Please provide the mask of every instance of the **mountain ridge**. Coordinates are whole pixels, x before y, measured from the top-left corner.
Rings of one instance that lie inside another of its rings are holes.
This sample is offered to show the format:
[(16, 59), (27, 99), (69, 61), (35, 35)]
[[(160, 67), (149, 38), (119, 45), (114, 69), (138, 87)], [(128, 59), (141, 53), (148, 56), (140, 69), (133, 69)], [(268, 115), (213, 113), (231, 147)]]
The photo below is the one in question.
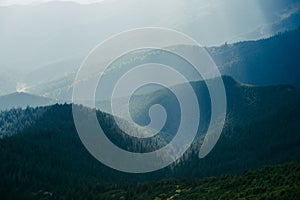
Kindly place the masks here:
[(13, 108), (25, 108), (28, 106), (34, 107), (50, 105), (55, 103), (55, 100), (53, 100), (49, 98), (38, 96), (36, 95), (23, 92), (14, 92), (16, 93), (7, 94), (9, 95), (0, 96), (0, 111), (3, 110), (9, 110)]

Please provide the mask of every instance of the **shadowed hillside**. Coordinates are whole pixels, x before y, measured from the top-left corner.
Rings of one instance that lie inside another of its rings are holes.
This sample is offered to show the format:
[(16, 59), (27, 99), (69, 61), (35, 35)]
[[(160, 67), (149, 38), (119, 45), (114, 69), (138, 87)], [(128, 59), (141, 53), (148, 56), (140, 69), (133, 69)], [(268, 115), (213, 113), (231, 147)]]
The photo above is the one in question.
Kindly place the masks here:
[[(1, 178), (0, 182), (1, 196), (15, 199), (38, 198), (47, 191), (56, 196), (62, 197), (68, 194), (72, 194), (75, 188), (81, 188), (85, 191), (93, 190), (94, 186), (101, 189), (94, 189), (101, 194), (109, 191), (112, 183), (117, 187), (127, 182), (135, 183), (166, 178), (199, 178), (213, 176), (219, 176), (223, 174), (238, 174), (249, 169), (255, 169), (267, 164), (274, 164), (300, 161), (299, 152), (300, 137), (299, 133), (300, 107), (300, 92), (297, 88), (286, 86), (257, 87), (239, 84), (229, 77), (225, 77), (224, 80), (228, 96), (228, 113), (224, 130), (219, 141), (211, 153), (203, 159), (198, 158), (199, 147), (203, 138), (200, 134), (193, 145), (179, 161), (169, 167), (150, 173), (133, 175), (115, 171), (105, 166), (93, 158), (83, 146), (76, 132), (72, 116), (72, 105), (57, 105), (33, 109), (29, 108), (25, 110), (16, 109), (1, 113), (0, 122), (1, 133), (8, 136), (0, 140), (0, 172)], [(107, 135), (113, 142), (122, 148), (132, 151), (143, 152), (152, 150), (162, 146), (168, 141), (163, 134), (147, 140), (141, 140), (128, 136), (116, 127), (112, 116), (98, 111), (97, 116)], [(21, 115), (22, 124), (27, 124), (19, 129), (18, 119)], [(193, 83), (196, 90), (202, 83)], [(82, 108), (86, 112), (90, 112), (90, 109)], [(132, 125), (128, 124), (133, 130), (137, 129)], [(161, 95), (154, 95), (158, 100)], [(113, 189), (112, 194), (119, 193)], [(95, 185), (88, 190), (89, 185)]]

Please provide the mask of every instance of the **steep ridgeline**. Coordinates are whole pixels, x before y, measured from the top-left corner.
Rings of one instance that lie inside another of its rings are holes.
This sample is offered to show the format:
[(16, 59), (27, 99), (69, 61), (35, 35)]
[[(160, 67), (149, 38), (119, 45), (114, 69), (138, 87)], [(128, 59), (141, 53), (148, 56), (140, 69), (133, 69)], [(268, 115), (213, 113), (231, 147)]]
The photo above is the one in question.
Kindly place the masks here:
[[(13, 110), (6, 112), (2, 112), (0, 122), (1, 133), (7, 131), (11, 137), (5, 137), (0, 140), (0, 192), (2, 196), (20, 195), (24, 199), (31, 199), (42, 192), (50, 192), (54, 195), (64, 196), (78, 188), (94, 185), (105, 190), (107, 184), (153, 180), (173, 177), (182, 178), (198, 178), (210, 176), (217, 176), (228, 173), (233, 174), (240, 173), (247, 169), (253, 169), (270, 164), (300, 161), (299, 151), (300, 147), (300, 89), (283, 85), (279, 86), (257, 87), (241, 84), (228, 77), (223, 78), (227, 93), (228, 111), (225, 127), (218, 143), (208, 156), (200, 160), (198, 154), (205, 129), (200, 128), (198, 137), (193, 145), (186, 153), (181, 160), (171, 166), (152, 173), (142, 174), (128, 174), (116, 171), (105, 166), (93, 158), (83, 146), (78, 136), (73, 122), (71, 105), (55, 105), (43, 108), (20, 110)], [(148, 152), (164, 146), (174, 135), (177, 130), (170, 127), (173, 122), (176, 127), (176, 117), (168, 119), (167, 124), (164, 131), (155, 137), (148, 139), (139, 139), (128, 136), (117, 127), (111, 115), (97, 111), (98, 119), (108, 138), (123, 149), (136, 152)], [(162, 102), (169, 111), (176, 103), (173, 98), (167, 98), (171, 95), (163, 89), (150, 94), (146, 94), (135, 97), (132, 102), (136, 102), (131, 108), (134, 115), (139, 123), (147, 122), (145, 108), (154, 102)], [(20, 129), (4, 130), (8, 123), (12, 127), (18, 126), (17, 120), (11, 120), (19, 117), (31, 119), (35, 121)], [(203, 98), (204, 103), (200, 105), (205, 106), (210, 101), (205, 102), (205, 87), (203, 82), (193, 82), (193, 87), (199, 98)], [(209, 113), (208, 109), (203, 111), (203, 127), (207, 122)], [(140, 131), (135, 125), (128, 123), (128, 127), (133, 131)], [(93, 110), (82, 107), (82, 111), (87, 113)], [(141, 101), (144, 102), (145, 107), (141, 107)]]
[(235, 44), (225, 45), (218, 47), (206, 48), (220, 69), (221, 73), (224, 75), (229, 75), (242, 82), (251, 84), (260, 85), (288, 84), (300, 86), (300, 61), (299, 57), (300, 47), (300, 27), (296, 30), (278, 34), (270, 38), (256, 41), (241, 42)]
[[(278, 34), (270, 38), (256, 41), (241, 42), (236, 44), (224, 45), (220, 47), (211, 47), (206, 49), (213, 59), (218, 67), (222, 75), (228, 75), (241, 82), (261, 86), (287, 84), (300, 87), (300, 60), (298, 55), (300, 51), (300, 27), (296, 30)], [(167, 51), (148, 49), (150, 50), (136, 51), (119, 58), (108, 68), (103, 78), (103, 83), (104, 87), (97, 100), (102, 100), (109, 99), (111, 95), (110, 92), (113, 91), (113, 87), (121, 77), (124, 74), (134, 66), (150, 63), (157, 63), (171, 66), (191, 81), (197, 81), (202, 79), (188, 62), (180, 57), (173, 54)], [(169, 47), (179, 52), (183, 51), (196, 58), (200, 55), (199, 50), (196, 46), (181, 45)], [(208, 68), (205, 73), (210, 73)], [(151, 91), (150, 87), (147, 92)]]
[[(186, 176), (192, 177), (212, 175), (223, 173), (224, 171), (232, 173), (245, 169), (260, 166), (265, 163), (280, 162), (294, 159), (298, 160), (297, 151), (299, 151), (300, 137), (299, 131), (300, 111), (300, 92), (299, 88), (286, 85), (270, 86), (258, 87), (239, 83), (229, 77), (224, 76), (223, 79), (227, 95), (227, 114), (225, 126), (220, 139), (213, 151), (206, 158), (199, 160), (196, 155), (199, 150), (211, 116), (210, 114), (211, 104), (206, 85), (203, 81), (190, 83), (197, 95), (201, 115), (198, 136), (187, 155), (187, 159), (175, 166), (172, 173), (181, 176), (183, 171)], [(177, 131), (180, 117), (179, 103), (169, 89), (162, 89), (148, 94), (135, 96), (131, 99), (130, 110), (134, 120), (141, 125), (149, 124), (150, 120), (148, 113), (150, 107), (155, 104), (160, 104), (164, 106), (168, 115), (165, 125), (161, 134), (167, 143), (173, 138)], [(187, 93), (184, 85), (177, 85), (175, 89), (185, 96)], [(214, 80), (209, 80), (207, 84), (213, 84)]]

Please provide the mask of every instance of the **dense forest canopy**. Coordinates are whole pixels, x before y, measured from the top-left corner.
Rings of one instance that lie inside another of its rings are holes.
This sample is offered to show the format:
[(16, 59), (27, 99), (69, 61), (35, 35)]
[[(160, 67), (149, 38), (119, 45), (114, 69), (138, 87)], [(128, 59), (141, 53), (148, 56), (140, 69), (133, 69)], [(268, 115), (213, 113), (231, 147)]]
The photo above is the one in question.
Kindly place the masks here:
[[(83, 146), (77, 134), (72, 117), (72, 105), (67, 104), (36, 108), (14, 109), (1, 113), (0, 117), (1, 129), (0, 152), (1, 195), (10, 197), (16, 194), (15, 198), (33, 198), (33, 195), (42, 195), (46, 192), (62, 197), (70, 193), (76, 188), (97, 187), (96, 191), (110, 191), (112, 183), (122, 186), (126, 183), (133, 183), (173, 178), (200, 178), (214, 176), (219, 176), (223, 174), (239, 174), (246, 170), (258, 168), (268, 164), (276, 164), (300, 161), (299, 149), (300, 137), (299, 133), (300, 107), (300, 92), (298, 88), (283, 85), (279, 86), (257, 87), (240, 84), (229, 77), (223, 77), (228, 95), (228, 113), (224, 130), (219, 141), (211, 153), (203, 159), (198, 158), (199, 147), (202, 142), (201, 131), (191, 147), (181, 159), (169, 167), (151, 173), (134, 175), (116, 171), (105, 166), (92, 157)], [(125, 134), (114, 125), (113, 117), (109, 114), (97, 111), (98, 120), (105, 130), (107, 135), (115, 144), (127, 150), (140, 152), (151, 151), (164, 145), (167, 141), (164, 134), (149, 140), (140, 140), (132, 138)], [(200, 89), (202, 82), (194, 82), (194, 90)], [(153, 95), (157, 99), (163, 98), (164, 93), (159, 91), (159, 95)], [(128, 124), (134, 132), (136, 127)], [(142, 101), (147, 104), (147, 95)], [(86, 112), (92, 111), (83, 107)], [(118, 194), (118, 189), (112, 193)]]

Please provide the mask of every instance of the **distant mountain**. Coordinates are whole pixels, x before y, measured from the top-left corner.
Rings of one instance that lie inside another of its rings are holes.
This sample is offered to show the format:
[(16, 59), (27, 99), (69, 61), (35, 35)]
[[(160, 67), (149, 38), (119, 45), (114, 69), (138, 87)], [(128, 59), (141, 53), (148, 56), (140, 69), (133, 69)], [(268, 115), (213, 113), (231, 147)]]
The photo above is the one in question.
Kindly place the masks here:
[(229, 75), (242, 82), (251, 84), (260, 85), (291, 84), (291, 85), (300, 86), (300, 61), (298, 53), (300, 50), (300, 26), (298, 29), (293, 31), (282, 33), (270, 38), (257, 41), (242, 42), (230, 45), (224, 45), (220, 47), (208, 48), (208, 51), (220, 69), (221, 73), (224, 75)]
[[(298, 54), (300, 51), (300, 27), (296, 30), (279, 34), (270, 38), (256, 41), (240, 42), (240, 43), (224, 45), (220, 47), (215, 47), (207, 48), (208, 53), (210, 54), (220, 70), (221, 74), (230, 76), (243, 83), (261, 86), (285, 84), (300, 86), (300, 62)], [(194, 81), (201, 80), (201, 77), (193, 69), (189, 63), (174, 55), (165, 51), (157, 50), (149, 50), (130, 54), (122, 57), (114, 62), (103, 78), (105, 81), (105, 87), (101, 94), (108, 100), (111, 96), (109, 92), (113, 90), (113, 87), (121, 76), (133, 66), (137, 66), (147, 63), (158, 63), (171, 66), (182, 74), (189, 80)], [(172, 47), (178, 51), (184, 51), (196, 57), (199, 53), (199, 49), (195, 46), (179, 45)], [(209, 68), (205, 73), (210, 74)]]
[[(256, 41), (250, 41), (224, 45), (219, 47), (214, 47), (206, 48), (208, 52), (214, 60), (222, 75), (228, 75), (241, 82), (261, 86), (283, 84), (288, 84), (296, 86), (300, 86), (299, 76), (300, 78), (300, 61), (298, 57), (298, 52), (300, 52), (300, 27), (297, 30), (281, 33), (269, 38)], [(159, 63), (171, 66), (193, 81), (200, 79), (188, 63), (177, 57), (166, 52), (153, 50), (155, 51), (150, 51), (134, 52), (118, 59), (114, 63), (108, 71), (107, 76), (106, 90), (100, 94), (102, 99), (96, 95), (96, 100), (105, 100), (110, 98), (109, 90), (124, 73), (133, 66), (149, 63)], [(36, 86), (27, 88), (27, 92), (39, 95), (70, 102), (72, 95), (72, 89), (75, 76), (75, 72), (71, 73), (66, 73), (63, 77), (49, 81), (45, 81)], [(176, 48), (187, 51), (196, 56), (197, 56), (197, 48), (186, 46), (177, 46)]]
[(255, 29), (250, 31), (236, 36), (230, 40), (226, 42), (230, 43), (234, 43), (234, 42), (251, 40), (264, 39), (270, 37), (279, 33), (282, 32), (290, 31), (296, 29), (300, 24), (300, 4), (299, 1), (297, 5), (299, 6), (291, 7), (283, 12), (276, 13), (277, 15), (273, 17), (275, 18), (273, 22), (264, 24), (257, 27)]
[(55, 101), (49, 98), (42, 97), (26, 93), (20, 92), (16, 92), (18, 93), (15, 93), (3, 96), (0, 96), (0, 110), (8, 110), (14, 108), (25, 108), (28, 106), (32, 107), (43, 106), (49, 105), (55, 103)]
[[(131, 28), (150, 26), (171, 28), (191, 36), (201, 44), (207, 46), (224, 44), (227, 40), (229, 43), (247, 40), (255, 40), (271, 36), (279, 32), (293, 29), (299, 25), (299, 2), (291, 0), (279, 0), (275, 1), (265, 0), (243, 2), (236, 0), (230, 0), (225, 3), (221, 0), (216, 0), (212, 3), (203, 1), (166, 0), (163, 4), (159, 1), (143, 1), (143, 7), (139, 6), (140, 0), (127, 0), (122, 2), (116, 1), (106, 1), (90, 5), (82, 5), (70, 2), (51, 2), (30, 6), (0, 6), (0, 27), (2, 27), (0, 34), (0, 64), (1, 68), (11, 69), (10, 74), (4, 78), (0, 77), (0, 81), (9, 79), (0, 86), (0, 95), (12, 93), (19, 84), (24, 85), (27, 92), (52, 98), (65, 98), (64, 92), (70, 85), (62, 86), (53, 84), (53, 80), (63, 79), (68, 75), (74, 74), (89, 51), (105, 39), (112, 35)], [(47, 83), (52, 83), (53, 91), (46, 92), (43, 87), (47, 87)], [(22, 26), (14, 26), (20, 21), (24, 21)], [(14, 59), (17, 54), (18, 59)], [(15, 70), (18, 74), (17, 79)]]
[(280, 21), (273, 24), (271, 28), (274, 33), (283, 32), (296, 29), (300, 24), (300, 10), (299, 8), (294, 10), (289, 13), (283, 14)]

